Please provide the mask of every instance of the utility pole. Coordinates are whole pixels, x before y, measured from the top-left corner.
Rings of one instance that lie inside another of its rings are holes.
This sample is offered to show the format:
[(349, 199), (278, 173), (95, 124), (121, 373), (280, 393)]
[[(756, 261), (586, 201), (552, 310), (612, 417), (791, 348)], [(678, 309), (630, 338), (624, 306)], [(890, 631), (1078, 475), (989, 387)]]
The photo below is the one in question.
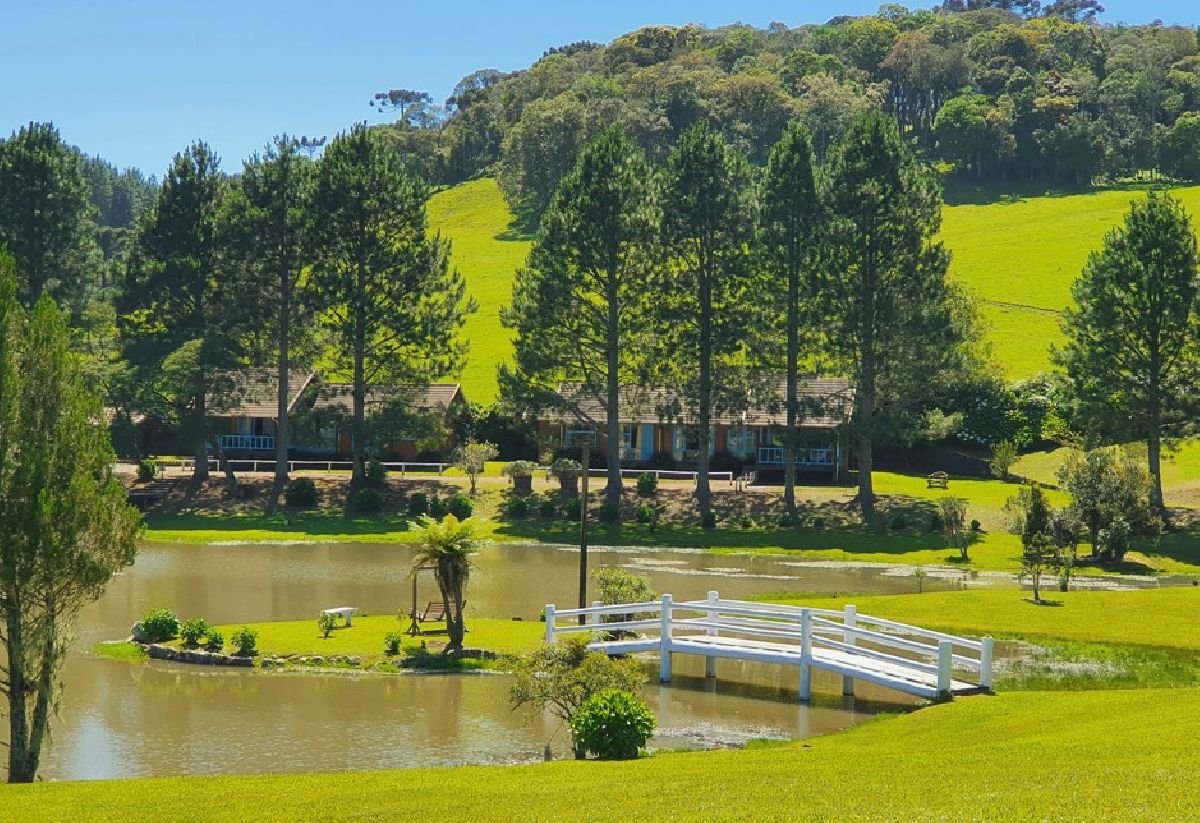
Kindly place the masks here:
[[(591, 438), (586, 436), (581, 438), (581, 455), (582, 477), (580, 516), (580, 560), (579, 583), (579, 609), (587, 608), (588, 543), (587, 538), (588, 504), (590, 465), (590, 456)], [(585, 615), (580, 614), (578, 620), (579, 624), (583, 625), (586, 621)]]

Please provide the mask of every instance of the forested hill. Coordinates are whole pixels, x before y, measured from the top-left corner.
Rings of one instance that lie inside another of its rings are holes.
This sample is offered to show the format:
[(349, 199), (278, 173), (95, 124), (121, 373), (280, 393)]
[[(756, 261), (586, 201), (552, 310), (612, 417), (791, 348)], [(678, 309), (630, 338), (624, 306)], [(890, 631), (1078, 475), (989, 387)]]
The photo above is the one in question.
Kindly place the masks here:
[(508, 74), (485, 69), (465, 76), (444, 106), (434, 105), (424, 93), (402, 89), (379, 94), (375, 103), (397, 116), (394, 135), (427, 178), (449, 184), (494, 172), (513, 207), (536, 217), (579, 150), (602, 126), (619, 121), (654, 158), (661, 158), (688, 125), (706, 119), (753, 160), (760, 163), (789, 120), (800, 119), (812, 130), (819, 152), (832, 143), (858, 113), (877, 106), (895, 115), (928, 157), (980, 178), (1037, 180), (1074, 185), (1157, 170), (1182, 179), (1200, 179), (1200, 51), (1197, 30), (1156, 25), (1134, 27), (1105, 25), (1094, 20), (1095, 2), (1062, 0), (1042, 8), (1009, 0), (958, 0), (945, 9), (912, 11), (889, 3), (872, 17), (838, 17), (825, 24), (800, 26), (650, 27), (631, 32), (606, 45), (582, 42), (550, 50), (529, 69)]

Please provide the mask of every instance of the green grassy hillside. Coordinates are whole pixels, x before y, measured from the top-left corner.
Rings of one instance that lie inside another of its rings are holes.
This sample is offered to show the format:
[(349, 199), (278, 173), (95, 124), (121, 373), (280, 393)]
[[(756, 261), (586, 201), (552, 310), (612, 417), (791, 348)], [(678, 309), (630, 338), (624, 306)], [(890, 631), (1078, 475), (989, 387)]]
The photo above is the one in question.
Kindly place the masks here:
[(470, 295), (479, 303), (479, 310), (467, 320), (465, 334), (471, 345), (468, 363), (460, 377), (468, 400), (487, 403), (494, 399), (497, 392), (496, 367), (511, 355), (511, 334), (500, 326), (499, 309), (510, 302), (514, 273), (524, 262), (529, 249), (528, 241), (513, 238), (509, 233), (512, 215), (494, 180), (484, 179), (469, 182), (438, 193), (430, 200), (428, 212), (431, 229), (439, 231), (452, 242), (452, 262), (465, 277)]
[[(953, 254), (952, 273), (982, 301), (981, 313), (990, 326), (989, 335), (996, 356), (1011, 378), (1026, 376), (1049, 368), (1048, 345), (1060, 341), (1059, 312), (1069, 304), (1071, 283), (1080, 274), (1090, 252), (1100, 247), (1106, 233), (1120, 222), (1131, 200), (1142, 195), (1139, 191), (1115, 190), (1081, 194), (1010, 199), (979, 205), (946, 206), (941, 237)], [(1200, 213), (1200, 186), (1175, 190), (1193, 216)]]
[[(1119, 223), (1131, 200), (1142, 195), (1133, 190), (1112, 190), (1081, 194), (1000, 199), (992, 203), (946, 206), (941, 237), (953, 253), (952, 273), (979, 299), (996, 357), (1009, 376), (1017, 379), (1049, 368), (1049, 344), (1060, 341), (1059, 314), (1069, 301), (1071, 284), (1081, 271), (1090, 252), (1100, 246), (1106, 233)], [(496, 366), (510, 355), (511, 335), (499, 325), (499, 308), (510, 300), (513, 272), (524, 263), (530, 244), (511, 231), (512, 216), (494, 180), (484, 178), (435, 194), (429, 205), (430, 225), (452, 240), (454, 264), (462, 271), (480, 308), (468, 321), (466, 333), (472, 344), (470, 360), (461, 378), (470, 399), (487, 403), (496, 395)], [(1192, 213), (1200, 215), (1200, 186), (1175, 190)]]

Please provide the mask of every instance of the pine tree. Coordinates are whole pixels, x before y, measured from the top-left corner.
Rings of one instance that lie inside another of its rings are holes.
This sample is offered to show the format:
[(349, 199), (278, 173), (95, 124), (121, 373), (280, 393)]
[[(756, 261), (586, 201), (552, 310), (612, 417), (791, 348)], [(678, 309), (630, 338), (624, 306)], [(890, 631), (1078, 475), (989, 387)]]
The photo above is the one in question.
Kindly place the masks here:
[(1200, 409), (1200, 393), (1196, 388), (1200, 375), (1200, 288), (1196, 240), (1189, 217), (1179, 201), (1167, 194), (1152, 194), (1132, 205), (1123, 225), (1107, 235), (1103, 248), (1090, 256), (1083, 273), (1072, 288), (1075, 305), (1065, 311), (1063, 326), (1068, 342), (1056, 359), (1066, 369), (1073, 393), (1080, 403), (1080, 418), (1090, 430), (1112, 443), (1140, 439), (1147, 444), (1148, 467), (1153, 479), (1153, 506), (1162, 510), (1161, 451), (1164, 433), (1174, 430), (1181, 434)]
[(0, 691), (7, 699), (8, 782), (32, 782), (36, 777), (51, 715), (58, 702), (60, 669), (70, 643), (71, 628), (82, 607), (99, 597), (113, 574), (133, 563), (139, 521), (112, 469), (115, 461), (105, 428), (96, 424), (104, 419), (100, 398), (86, 389), (79, 357), (71, 352), (67, 325), (52, 300), (44, 294), (27, 319), (17, 300), (18, 289), (11, 256), (0, 254), (0, 645)]
[(825, 247), (825, 337), (827, 350), (842, 362), (856, 384), (854, 426), (856, 432), (860, 505), (867, 520), (874, 523), (873, 445), (887, 431), (883, 411), (919, 402), (940, 374), (956, 365), (964, 339), (955, 290), (945, 281), (950, 255), (933, 239), (940, 225), (941, 197), (931, 172), (919, 164), (892, 119), (875, 113), (857, 121), (832, 156), (826, 182), (826, 201), (831, 213), (830, 238)]
[(365, 480), (367, 435), (365, 403), (368, 387), (421, 384), (459, 370), (467, 350), (458, 337), (466, 315), (475, 305), (465, 298), (465, 281), (449, 266), (449, 243), (427, 233), (427, 187), (407, 174), (402, 159), (382, 136), (360, 124), (330, 142), (320, 163), (314, 193), (314, 288), (338, 355), (350, 364), (352, 409), (351, 430), (353, 469), (351, 488), (356, 491)]
[[(546, 215), (526, 267), (518, 272), (512, 306), (501, 314), (507, 326), (516, 330), (516, 381), (534, 401), (569, 402), (565, 412), (580, 414), (578, 400), (595, 399), (604, 411), (604, 420), (582, 420), (607, 432), (608, 503), (618, 504), (621, 496), (620, 451), (621, 385), (631, 383), (644, 358), (645, 306), (651, 290), (649, 279), (660, 218), (650, 169), (640, 151), (618, 126), (605, 132), (582, 153), (574, 170), (563, 179)], [(557, 398), (554, 391), (561, 381), (579, 382), (579, 397)]]
[(697, 481), (696, 494), (702, 518), (709, 521), (711, 501), (709, 469), (714, 413), (729, 402), (728, 392), (746, 363), (736, 361), (737, 354), (744, 354), (745, 304), (749, 282), (749, 248), (754, 236), (755, 217), (750, 169), (745, 159), (705, 124), (699, 124), (686, 130), (668, 161), (663, 182), (663, 235), (667, 257), (662, 286), (654, 297), (660, 316), (655, 330), (665, 348), (659, 362), (694, 409), (693, 420), (698, 429)]
[(812, 321), (812, 305), (820, 287), (818, 265), (819, 247), (824, 215), (816, 188), (811, 136), (800, 124), (792, 124), (771, 152), (760, 194), (760, 240), (764, 280), (760, 293), (764, 299), (776, 298), (772, 328), (783, 327), (785, 347), (787, 437), (784, 444), (785, 478), (784, 501), (790, 512), (795, 511), (796, 449), (795, 435), (801, 411), (797, 397), (802, 338), (811, 345), (816, 331), (805, 326)]

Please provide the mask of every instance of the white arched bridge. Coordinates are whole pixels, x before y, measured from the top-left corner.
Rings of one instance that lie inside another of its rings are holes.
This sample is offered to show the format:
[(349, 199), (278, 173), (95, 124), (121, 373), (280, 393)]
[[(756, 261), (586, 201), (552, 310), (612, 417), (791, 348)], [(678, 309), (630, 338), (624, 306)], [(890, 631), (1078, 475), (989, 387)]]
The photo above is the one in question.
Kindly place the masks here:
[(560, 635), (584, 632), (593, 637), (587, 648), (613, 655), (656, 651), (660, 659), (660, 681), (670, 682), (672, 654), (692, 654), (706, 658), (706, 676), (716, 677), (716, 660), (722, 658), (789, 665), (799, 668), (799, 691), (802, 702), (811, 699), (811, 669), (821, 669), (843, 676), (843, 694), (852, 695), (855, 681), (863, 681), (932, 700), (991, 691), (993, 640), (989, 637), (975, 640), (859, 613), (853, 604), (838, 610), (721, 599), (717, 592), (709, 592), (707, 599), (675, 602), (668, 593), (660, 601), (620, 604), (593, 603), (589, 608), (559, 610), (552, 604), (546, 606), (546, 641), (553, 644)]

